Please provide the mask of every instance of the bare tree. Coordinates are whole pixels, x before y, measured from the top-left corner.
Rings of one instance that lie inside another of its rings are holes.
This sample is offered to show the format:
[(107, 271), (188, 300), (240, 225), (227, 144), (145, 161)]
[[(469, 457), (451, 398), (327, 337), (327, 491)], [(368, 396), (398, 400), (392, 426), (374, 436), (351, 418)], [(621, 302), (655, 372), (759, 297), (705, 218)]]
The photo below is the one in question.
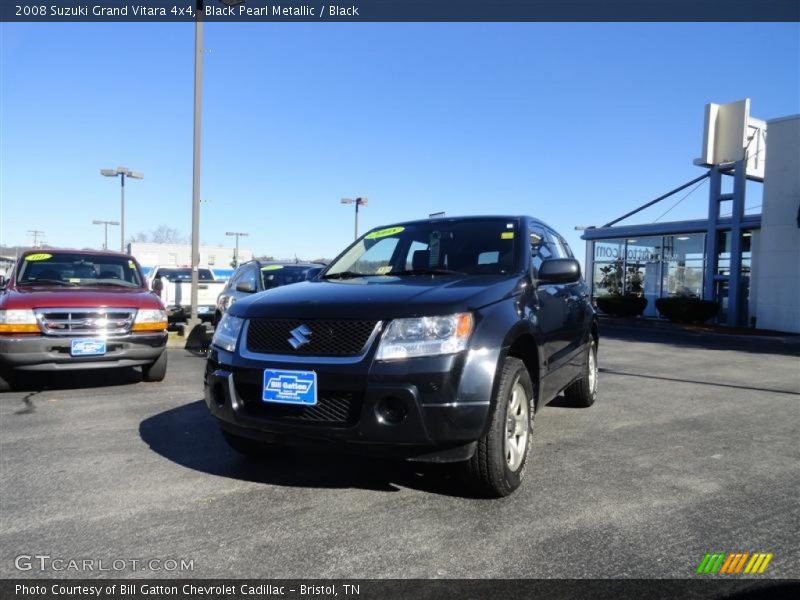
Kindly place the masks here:
[(180, 233), (178, 229), (162, 224), (148, 234), (144, 232), (139, 232), (129, 240), (135, 242), (167, 244), (185, 244), (189, 242), (188, 238)]

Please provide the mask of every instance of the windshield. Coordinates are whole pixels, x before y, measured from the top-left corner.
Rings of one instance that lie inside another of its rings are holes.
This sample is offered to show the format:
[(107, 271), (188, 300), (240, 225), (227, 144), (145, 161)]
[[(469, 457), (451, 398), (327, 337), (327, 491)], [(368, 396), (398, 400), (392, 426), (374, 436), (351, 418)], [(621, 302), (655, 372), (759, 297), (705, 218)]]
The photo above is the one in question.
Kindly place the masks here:
[(431, 274), (453, 272), (471, 274), (502, 274), (516, 272), (518, 268), (515, 246), (516, 220), (496, 218), (460, 220), (441, 220), (415, 223), (373, 230), (354, 243), (324, 274), (323, 278), (366, 275), (398, 275)]
[(264, 265), (260, 270), (264, 289), (269, 289), (303, 281), (319, 272), (320, 268), (304, 266), (284, 265)]
[[(191, 282), (191, 268), (160, 268), (157, 273), (157, 278), (163, 278), (170, 282)], [(198, 281), (215, 281), (213, 273), (208, 269), (198, 269)]]
[(136, 263), (126, 256), (98, 254), (94, 255), (60, 252), (42, 252), (23, 256), (17, 281), (17, 285), (36, 285), (34, 284), (69, 286), (98, 286), (103, 285), (125, 287), (142, 287), (142, 282)]

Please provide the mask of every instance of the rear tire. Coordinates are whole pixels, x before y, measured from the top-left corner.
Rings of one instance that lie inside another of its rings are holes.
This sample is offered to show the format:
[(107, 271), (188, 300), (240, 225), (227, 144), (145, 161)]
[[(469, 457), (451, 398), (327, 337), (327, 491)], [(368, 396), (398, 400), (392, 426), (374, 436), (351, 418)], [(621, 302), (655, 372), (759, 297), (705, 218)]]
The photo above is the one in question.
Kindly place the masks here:
[(168, 354), (165, 348), (162, 353), (156, 361), (149, 365), (142, 366), (143, 381), (147, 382), (160, 382), (164, 380), (166, 374), (168, 361)]
[(233, 434), (223, 429), (221, 432), (225, 440), (230, 447), (238, 453), (246, 457), (254, 459), (264, 458), (282, 447), (276, 445)]
[(463, 464), (465, 482), (477, 495), (496, 498), (507, 496), (519, 487), (523, 478), (531, 443), (535, 406), (533, 386), (529, 373), (523, 361), (509, 356), (504, 362), (496, 395), (492, 402), (490, 426), (486, 434), (478, 440), (477, 447), (472, 458)]
[(569, 404), (576, 407), (587, 408), (593, 405), (596, 399), (598, 383), (597, 348), (594, 338), (591, 338), (588, 348), (588, 353), (582, 377), (568, 387), (565, 391), (565, 397)]

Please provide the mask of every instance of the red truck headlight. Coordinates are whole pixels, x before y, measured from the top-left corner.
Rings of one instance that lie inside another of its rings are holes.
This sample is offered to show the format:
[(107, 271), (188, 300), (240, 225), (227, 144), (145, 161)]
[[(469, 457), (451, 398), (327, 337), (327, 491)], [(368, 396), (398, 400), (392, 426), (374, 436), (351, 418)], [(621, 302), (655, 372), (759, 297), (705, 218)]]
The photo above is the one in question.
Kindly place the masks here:
[(139, 309), (132, 327), (133, 332), (164, 331), (167, 327), (167, 315), (165, 311), (161, 309)]
[(38, 333), (41, 331), (35, 315), (31, 309), (8, 309), (6, 310), (0, 310), (0, 334)]

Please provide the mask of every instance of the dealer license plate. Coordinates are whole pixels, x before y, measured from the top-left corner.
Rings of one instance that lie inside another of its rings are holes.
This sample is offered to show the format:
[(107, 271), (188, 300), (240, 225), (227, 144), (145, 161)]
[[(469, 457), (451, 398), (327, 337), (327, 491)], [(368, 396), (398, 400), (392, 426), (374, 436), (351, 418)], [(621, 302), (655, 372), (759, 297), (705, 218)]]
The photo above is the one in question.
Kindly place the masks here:
[(317, 405), (317, 377), (314, 371), (294, 371), (265, 369), (263, 379), (263, 391), (262, 398), (264, 402), (303, 405)]
[(104, 355), (106, 352), (106, 341), (102, 339), (76, 339), (71, 341), (71, 356), (91, 356)]

